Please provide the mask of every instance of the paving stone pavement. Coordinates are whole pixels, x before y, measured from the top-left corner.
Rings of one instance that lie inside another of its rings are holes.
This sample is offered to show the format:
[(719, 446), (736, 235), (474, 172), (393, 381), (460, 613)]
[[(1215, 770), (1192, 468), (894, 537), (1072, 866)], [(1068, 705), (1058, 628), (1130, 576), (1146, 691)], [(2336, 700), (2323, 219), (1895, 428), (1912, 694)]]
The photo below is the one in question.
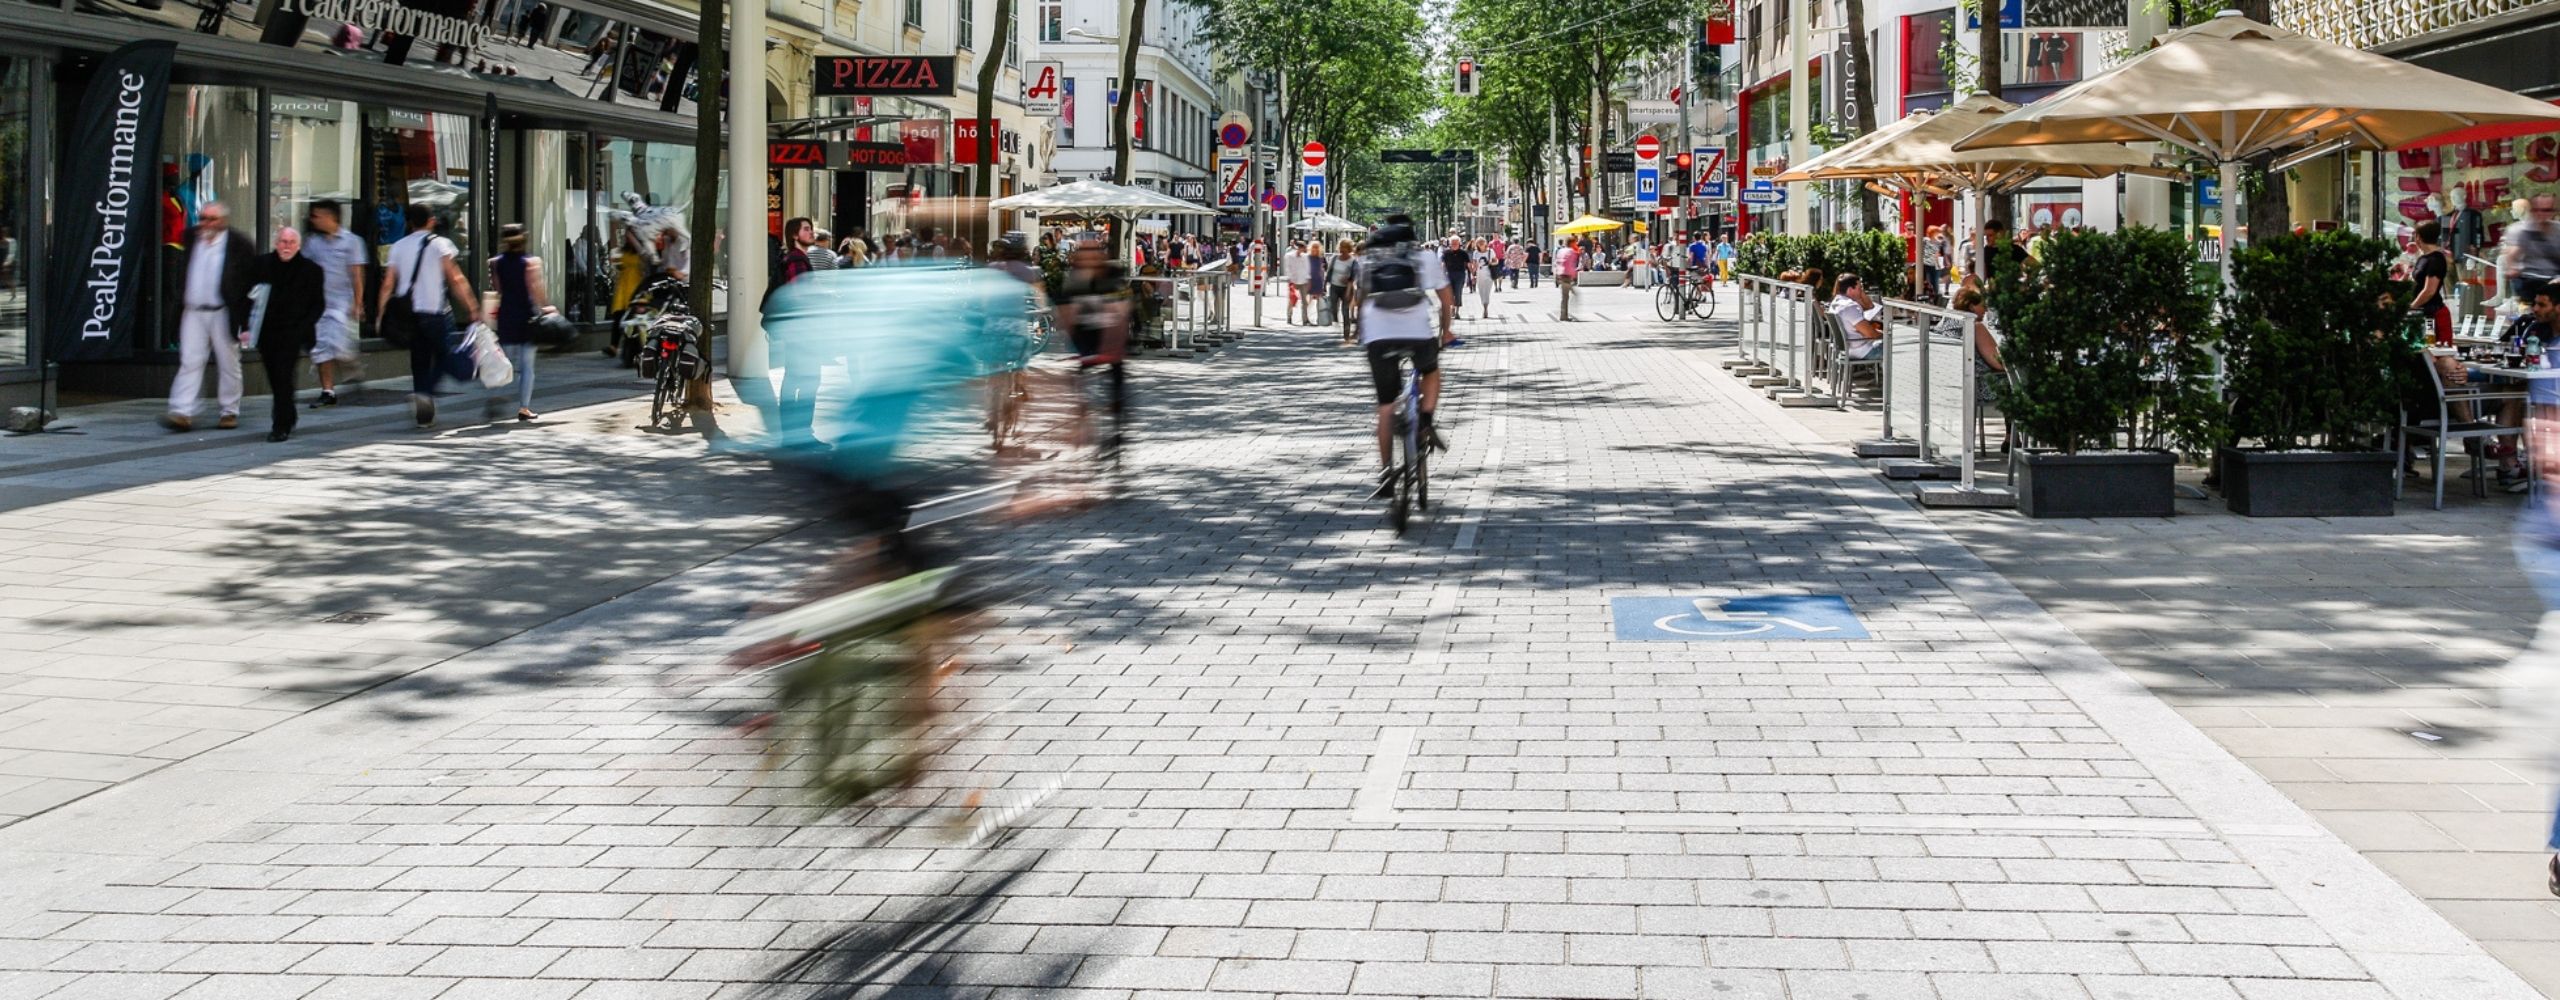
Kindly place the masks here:
[[(2560, 995), (2560, 903), (2544, 886), (2552, 801), (2545, 739), (2501, 708), (2507, 665), (2532, 637), (2543, 608), (2517, 569), (2509, 542), (2522, 497), (2453, 490), (2438, 512), (2420, 481), (2389, 518), (2247, 518), (2230, 513), (2219, 498), (2179, 500), (2176, 518), (2036, 521), (2005, 512), (1938, 510), (1930, 518), (2193, 723), (2546, 994)], [(1835, 450), (1877, 433), (1875, 413), (1792, 408), (1788, 415)]]
[[(1358, 362), (1314, 333), (1263, 335), (1210, 364), (1144, 364), (1134, 495), (1081, 515), (994, 530), (975, 542), (1049, 583), (991, 618), (947, 692), (955, 734), (919, 787), (872, 811), (818, 817), (735, 724), (757, 699), (720, 666), (723, 626), (842, 540), (831, 524), (796, 527), (1, 830), (0, 997), (1504, 996), (1545, 997), (2523, 998), (2526, 986), (1878, 483), (1713, 369), (1707, 333), (1642, 322), (1636, 293), (1592, 292), (1581, 324), (1546, 323), (1524, 290), (1452, 354), (1437, 507), (1413, 537), (1392, 539), (1369, 500)], [(1615, 640), (1611, 597), (1842, 595), (1870, 640), (1655, 642)], [(421, 489), (491, 525), (541, 512), (494, 483), (463, 496)], [(540, 475), (573, 475), (616, 443), (561, 437)], [(778, 503), (740, 474), (721, 503)], [(439, 591), (388, 566), (379, 587)]]

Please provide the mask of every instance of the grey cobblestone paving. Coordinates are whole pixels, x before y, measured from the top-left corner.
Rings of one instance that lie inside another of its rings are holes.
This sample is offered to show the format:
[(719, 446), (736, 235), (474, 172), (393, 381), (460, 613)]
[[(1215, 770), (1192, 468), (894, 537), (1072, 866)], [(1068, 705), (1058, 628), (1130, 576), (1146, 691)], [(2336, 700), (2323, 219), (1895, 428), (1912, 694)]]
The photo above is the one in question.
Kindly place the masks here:
[[(2186, 729), (2162, 730), (2084, 659), (2031, 631), (2050, 622), (1917, 517), (1896, 517), (1855, 467), (1821, 457), (1691, 354), (1696, 333), (1631, 322), (1541, 323), (1513, 317), (1452, 356), (1441, 506), (1413, 539), (1391, 540), (1366, 492), (1356, 359), (1314, 334), (1268, 336), (1210, 366), (1148, 366), (1138, 495), (1081, 516), (1012, 530), (1006, 549), (1053, 584), (1030, 605), (999, 612), (946, 694), (961, 730), (916, 790), (856, 816), (814, 817), (734, 724), (754, 692), (725, 682), (717, 627), (750, 593), (788, 579), (833, 536), (814, 528), (742, 552), (0, 832), (0, 871), (26, 872), (140, 816), (163, 788), (324, 753), (342, 765), (194, 836), (125, 847), (111, 875), (59, 879), (0, 924), (1, 997), (1281, 997), (2186, 998), (2525, 997), (2531, 992), (2409, 899), (2320, 892), (2279, 854), (2362, 864), (2324, 833), (2235, 825), (2230, 804), (2270, 790)], [(1843, 594), (1875, 637), (1855, 642), (1621, 642), (1611, 639), (1611, 596)], [(532, 684), (462, 687), (443, 716), (378, 712), (422, 691), (510, 671)], [(970, 825), (972, 799), (1020, 815), (994, 832)], [(2406, 940), (2375, 946), (2377, 919)]]

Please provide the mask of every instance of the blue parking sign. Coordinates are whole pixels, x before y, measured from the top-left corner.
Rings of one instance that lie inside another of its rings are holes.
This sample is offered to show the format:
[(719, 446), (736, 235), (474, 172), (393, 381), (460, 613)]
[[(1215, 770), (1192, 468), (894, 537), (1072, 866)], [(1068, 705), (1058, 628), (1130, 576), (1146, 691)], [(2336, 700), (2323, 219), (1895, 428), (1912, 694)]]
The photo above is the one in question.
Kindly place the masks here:
[(1302, 199), (1302, 208), (1309, 211), (1325, 210), (1327, 206), (1326, 176), (1322, 173), (1308, 173), (1303, 176)]
[(1612, 597), (1615, 638), (1627, 641), (1693, 641), (1862, 640), (1871, 638), (1844, 598), (1836, 595), (1778, 595), (1751, 597), (1702, 596)]

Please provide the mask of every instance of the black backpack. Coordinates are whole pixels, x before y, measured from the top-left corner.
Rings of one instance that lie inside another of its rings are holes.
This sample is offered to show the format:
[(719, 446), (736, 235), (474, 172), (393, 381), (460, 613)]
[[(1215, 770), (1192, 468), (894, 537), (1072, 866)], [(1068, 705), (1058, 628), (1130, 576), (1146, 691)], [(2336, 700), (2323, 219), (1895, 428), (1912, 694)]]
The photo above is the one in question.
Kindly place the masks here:
[(1358, 288), (1363, 299), (1387, 310), (1402, 310), (1419, 306), (1424, 301), (1419, 274), (1415, 266), (1409, 244), (1386, 244), (1365, 249), (1357, 270)]

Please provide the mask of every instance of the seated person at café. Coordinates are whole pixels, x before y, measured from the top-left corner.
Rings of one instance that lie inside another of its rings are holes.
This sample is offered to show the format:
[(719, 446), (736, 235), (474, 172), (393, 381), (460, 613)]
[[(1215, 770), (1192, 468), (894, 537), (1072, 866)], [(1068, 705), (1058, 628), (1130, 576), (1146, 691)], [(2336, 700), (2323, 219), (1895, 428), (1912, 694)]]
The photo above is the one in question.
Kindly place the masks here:
[[(2509, 326), (2501, 338), (2500, 348), (2507, 354), (2522, 355), (2528, 339), (2539, 338), (2549, 352), (2560, 336), (2560, 282), (2546, 282), (2528, 287), (2525, 297), (2531, 304), (2530, 311)], [(2499, 484), (2508, 492), (2523, 493), (2531, 488), (2516, 439), (2498, 439), (2482, 444), (2499, 463), (2497, 474)], [(2455, 404), (2453, 416), (2457, 421), (2481, 420), (2508, 427), (2522, 427), (2526, 409), (2524, 399), (2501, 400), (2496, 415), (2473, 414), (2468, 403)], [(2473, 371), (2467, 365), (2449, 365), (2447, 385), (2463, 385), (2497, 378), (2490, 374)], [(2519, 387), (2511, 383), (2496, 388), (2512, 390)]]
[(1843, 273), (1834, 284), (1834, 296), (1828, 310), (1837, 318), (1845, 339), (1848, 356), (1853, 360), (1871, 357), (1882, 345), (1883, 332), (1880, 322), (1872, 317), (1879, 311), (1877, 305), (1867, 293), (1860, 278), (1854, 274)]

